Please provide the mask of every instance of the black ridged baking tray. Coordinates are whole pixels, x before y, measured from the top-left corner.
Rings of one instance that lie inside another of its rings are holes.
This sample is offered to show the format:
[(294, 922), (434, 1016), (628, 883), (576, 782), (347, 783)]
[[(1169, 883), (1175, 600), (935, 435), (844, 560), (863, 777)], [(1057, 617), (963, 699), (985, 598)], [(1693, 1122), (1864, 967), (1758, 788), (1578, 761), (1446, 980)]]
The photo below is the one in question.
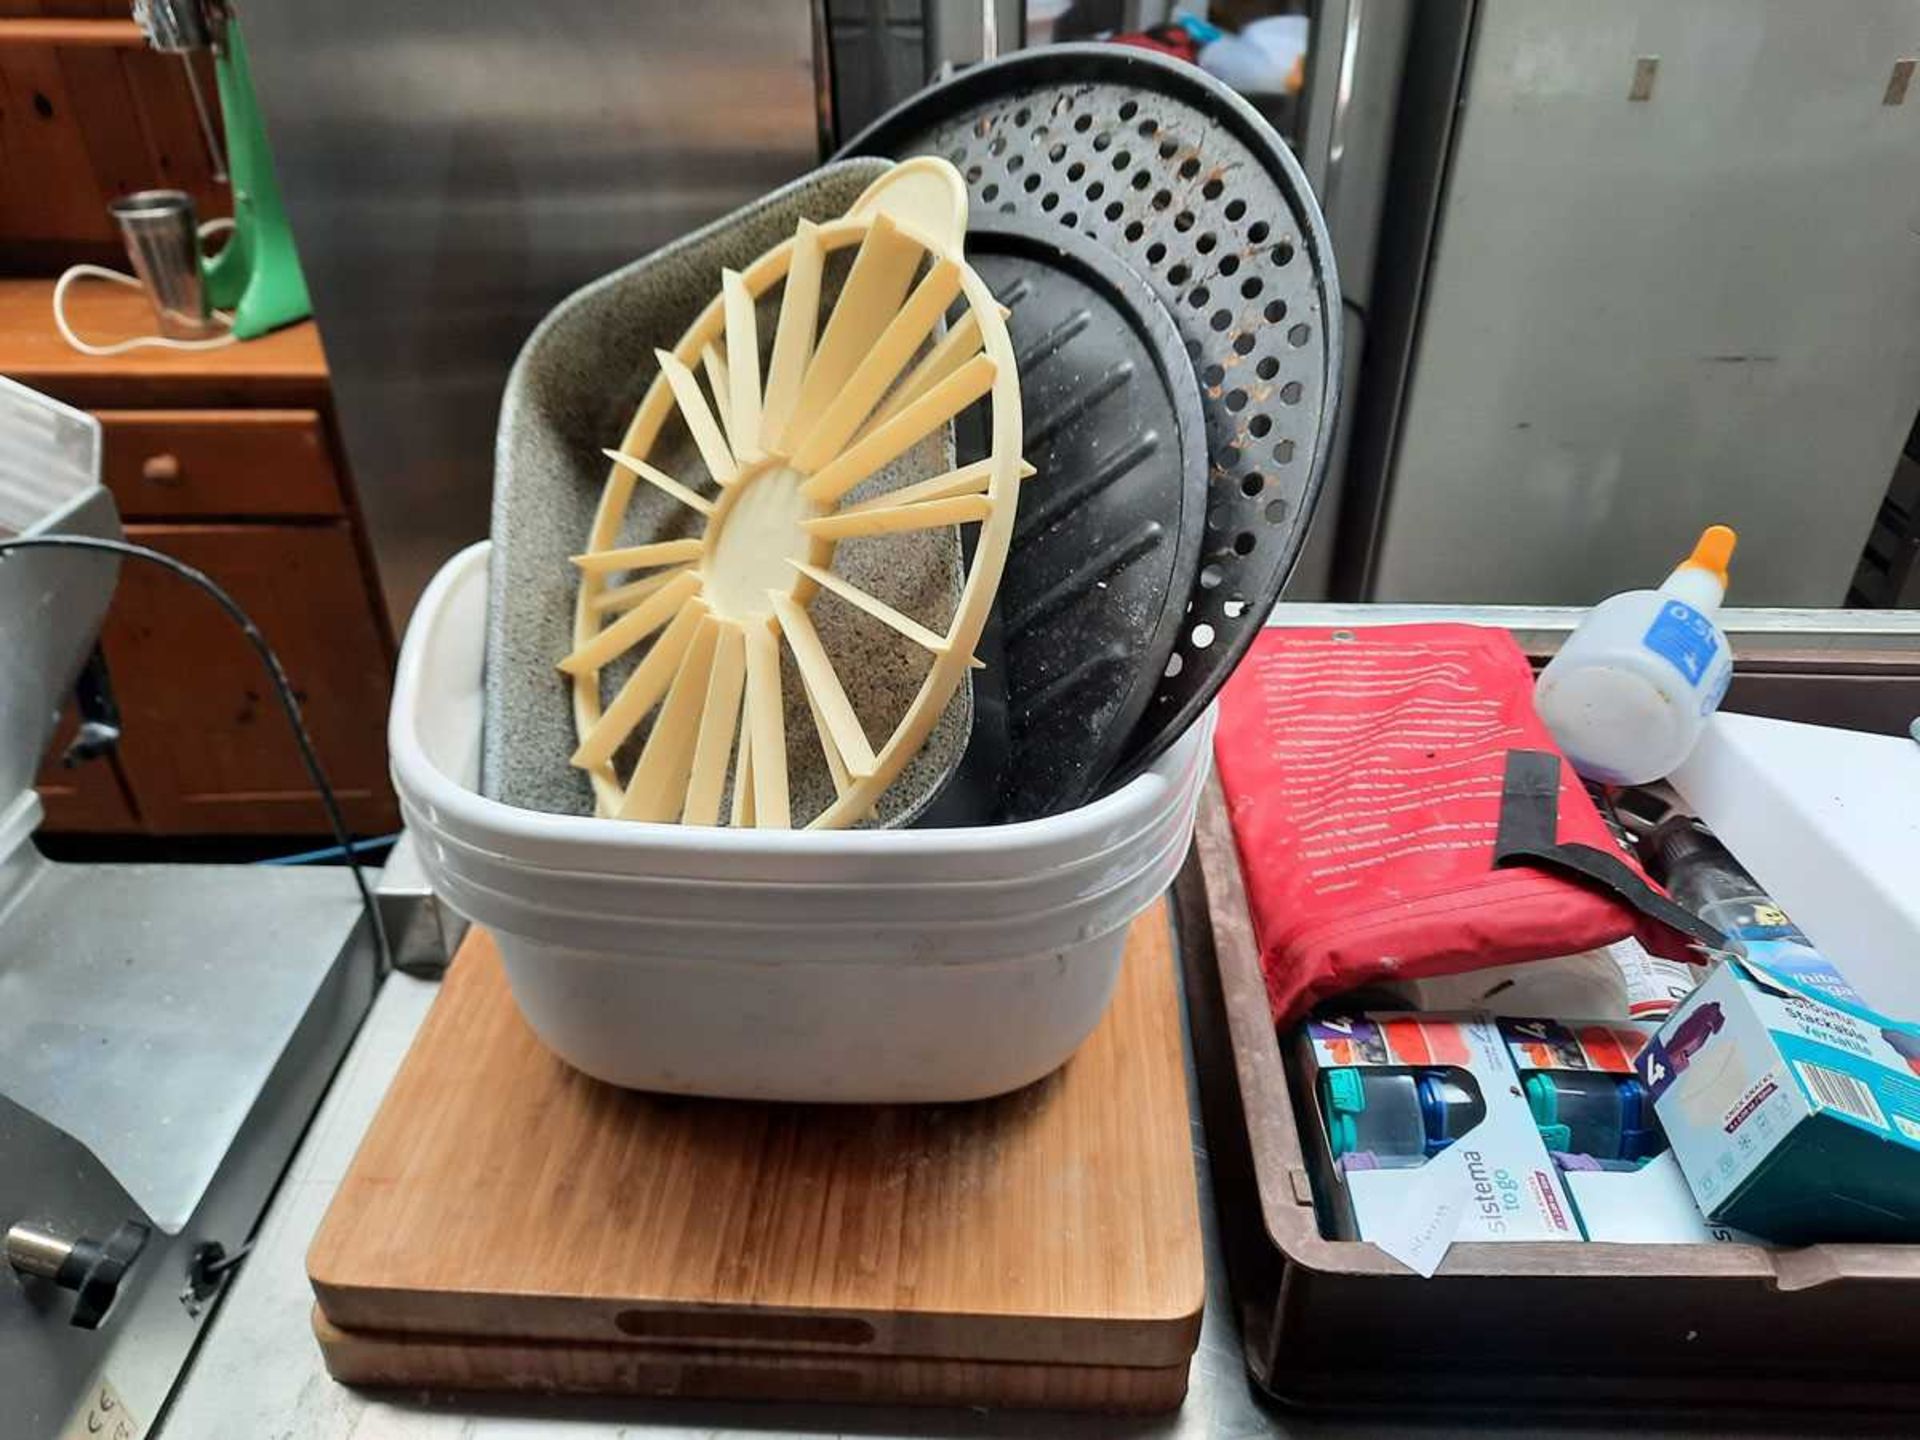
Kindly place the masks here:
[(1132, 47), (1092, 44), (1042, 47), (978, 66), (909, 99), (846, 144), (843, 155), (943, 154), (963, 171), (976, 217), (1023, 214), (1099, 244), (1139, 273), (1173, 317), (1201, 384), (1211, 467), (1202, 554), (1179, 641), (1109, 785), (1135, 774), (1165, 750), (1208, 704), (1257, 633), (1300, 553), (1331, 449), (1340, 387), (1339, 285), (1324, 220), (1296, 161), (1275, 132), (1241, 97), (1190, 65)]
[(1023, 454), (1036, 473), (1022, 484), (1013, 540), (999, 594), (1011, 747), (999, 808), (1002, 820), (1040, 818), (1086, 802), (1120, 763), (1181, 632), (1186, 598), (1197, 576), (1207, 500), (1205, 425), (1197, 382), (1172, 318), (1137, 274), (1095, 242), (1039, 220), (995, 213), (974, 219), (967, 238), (968, 259), (1004, 306), (1019, 368), (1024, 423)]

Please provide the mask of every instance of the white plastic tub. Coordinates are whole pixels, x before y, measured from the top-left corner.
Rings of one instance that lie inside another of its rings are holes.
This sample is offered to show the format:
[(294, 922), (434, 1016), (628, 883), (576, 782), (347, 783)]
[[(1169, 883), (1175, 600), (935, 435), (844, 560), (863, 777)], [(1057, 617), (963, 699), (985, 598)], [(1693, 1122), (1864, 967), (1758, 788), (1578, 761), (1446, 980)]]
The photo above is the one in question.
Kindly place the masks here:
[(507, 807), (477, 793), (489, 546), (481, 543), (450, 559), (419, 602), (402, 650), (388, 734), (394, 781), (432, 883), (453, 908), (494, 932), (517, 1004), (542, 1041), (577, 1068), (617, 1085), (690, 1094), (799, 1101), (891, 1102), (964, 1100), (1002, 1093), (1050, 1073), (1090, 1034), (1104, 1012), (1117, 976), (1127, 927), (1169, 883), (1185, 854), (1211, 751), (1212, 712), (1147, 773), (1101, 801), (1055, 818), (994, 828), (871, 832), (777, 832), (668, 826), (546, 814)]

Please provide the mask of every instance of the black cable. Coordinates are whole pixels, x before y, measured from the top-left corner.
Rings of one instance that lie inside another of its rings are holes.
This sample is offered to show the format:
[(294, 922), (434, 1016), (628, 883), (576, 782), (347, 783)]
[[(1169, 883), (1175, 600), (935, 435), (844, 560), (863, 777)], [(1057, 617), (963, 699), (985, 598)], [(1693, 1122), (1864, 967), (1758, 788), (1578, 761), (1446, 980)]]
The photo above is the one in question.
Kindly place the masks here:
[(278, 657), (249, 615), (221, 586), (202, 571), (158, 550), (120, 540), (70, 535), (48, 535), (0, 540), (0, 558), (13, 550), (60, 549), (107, 553), (150, 562), (188, 581), (210, 596), (239, 628), (267, 670), (289, 724), (306, 769), (318, 793), (336, 844), (342, 848), (374, 938), (380, 975), (391, 970), (391, 952), (380, 911), (355, 850), (336, 795), (323, 770), (290, 681)]

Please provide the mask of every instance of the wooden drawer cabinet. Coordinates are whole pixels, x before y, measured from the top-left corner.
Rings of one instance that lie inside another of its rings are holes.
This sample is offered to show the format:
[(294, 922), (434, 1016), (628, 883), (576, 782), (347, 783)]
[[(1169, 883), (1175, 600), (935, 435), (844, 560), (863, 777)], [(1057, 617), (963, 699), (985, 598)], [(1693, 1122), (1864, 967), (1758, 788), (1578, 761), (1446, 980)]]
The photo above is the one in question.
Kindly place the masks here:
[[(224, 833), (292, 834), (324, 830), (324, 815), (265, 671), (243, 635), (208, 597), (154, 566), (126, 563), (102, 640), (124, 720), (119, 758), (146, 829), (163, 834)], [(294, 683), (307, 724), (350, 826), (363, 834), (396, 829), (397, 817), (387, 780), (383, 725), (389, 688), (388, 659), (351, 532), (345, 521), (317, 525), (219, 524), (127, 525), (128, 537), (209, 572), (244, 607), (276, 650)]]
[(331, 461), (321, 416), (313, 410), (97, 410), (103, 429), (104, 477), (125, 521), (195, 517), (339, 517), (345, 513), (342, 491)]
[[(398, 815), (387, 777), (384, 735), (394, 651), (347, 475), (335, 442), (326, 362), (312, 324), (293, 325), (257, 341), (200, 352), (139, 351), (116, 357), (79, 356), (51, 331), (48, 280), (0, 279), (0, 372), (96, 415), (103, 425), (103, 478), (115, 496), (128, 537), (203, 569), (249, 612), (290, 672), (326, 772), (352, 828), (364, 835), (396, 830)], [(326, 820), (269, 682), (250, 646), (225, 614), (199, 590), (152, 565), (125, 561), (101, 640), (124, 728), (117, 754), (67, 771), (57, 763), (72, 727), (66, 723), (39, 776), (51, 830), (97, 834), (326, 836)], [(153, 322), (140, 295), (101, 285), (74, 296), (80, 330), (105, 336), (139, 334)], [(0, 177), (8, 154), (0, 132)]]
[[(326, 819), (265, 670), (245, 637), (208, 595), (155, 565), (124, 561), (101, 641), (123, 724), (117, 752), (68, 769), (59, 762), (74, 729), (73, 715), (65, 716), (37, 779), (49, 830), (71, 833), (326, 835)], [(390, 832), (400, 824), (386, 769), (384, 723), (390, 689), (391, 653), (349, 520), (312, 523), (125, 523), (126, 537), (206, 571), (249, 613), (282, 660), (348, 825), (362, 836)]]

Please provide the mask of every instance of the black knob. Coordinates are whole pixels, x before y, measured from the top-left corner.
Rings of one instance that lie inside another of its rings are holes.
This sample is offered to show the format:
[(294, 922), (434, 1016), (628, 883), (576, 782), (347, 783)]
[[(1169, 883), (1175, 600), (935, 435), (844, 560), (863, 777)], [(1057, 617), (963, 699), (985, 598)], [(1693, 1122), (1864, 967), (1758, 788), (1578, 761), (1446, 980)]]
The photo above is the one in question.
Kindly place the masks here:
[(146, 1225), (130, 1220), (119, 1225), (104, 1242), (84, 1237), (70, 1241), (37, 1227), (16, 1225), (6, 1233), (6, 1256), (17, 1271), (48, 1278), (60, 1287), (77, 1292), (70, 1323), (78, 1328), (97, 1329), (112, 1309), (124, 1277), (146, 1245), (150, 1232)]

